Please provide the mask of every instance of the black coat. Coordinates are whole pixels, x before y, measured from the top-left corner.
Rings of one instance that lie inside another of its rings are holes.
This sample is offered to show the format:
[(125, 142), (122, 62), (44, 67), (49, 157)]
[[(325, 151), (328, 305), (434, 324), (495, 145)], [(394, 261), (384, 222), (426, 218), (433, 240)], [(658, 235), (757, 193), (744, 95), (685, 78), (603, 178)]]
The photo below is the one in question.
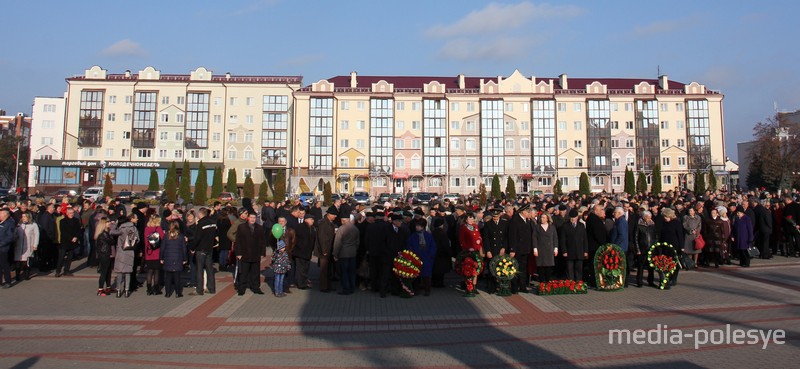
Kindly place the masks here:
[(522, 255), (528, 255), (532, 252), (533, 246), (533, 235), (530, 219), (524, 219), (516, 213), (509, 222), (508, 229), (508, 251), (509, 253), (513, 252)]
[(324, 257), (330, 257), (332, 252), (336, 229), (335, 225), (331, 221), (325, 218), (317, 225), (317, 237), (313, 254), (319, 258)]
[(435, 228), (432, 233), (434, 241), (437, 246), (433, 269), (433, 275), (444, 274), (450, 271), (452, 267), (452, 260), (451, 249), (449, 243), (450, 242), (446, 230), (442, 228)]
[[(639, 222), (634, 228), (636, 232), (634, 235), (634, 240), (629, 246), (629, 251), (634, 254), (639, 253), (646, 254), (651, 246), (658, 241), (655, 224), (654, 223), (649, 225)], [(682, 247), (683, 243), (681, 246), (675, 246), (678, 247)]]
[(767, 208), (761, 205), (759, 205), (755, 207), (754, 206), (753, 210), (755, 214), (755, 225), (754, 230), (757, 235), (769, 236), (772, 232), (773, 228), (772, 221), (772, 216)]
[(57, 243), (57, 239), (58, 233), (56, 223), (54, 216), (46, 211), (41, 211), (37, 223), (39, 225), (40, 233), (40, 244), (45, 245), (51, 245)]
[(314, 225), (310, 226), (304, 224), (298, 228), (296, 232), (296, 244), (293, 253), (293, 257), (299, 258), (305, 260), (310, 260), (313, 252), (316, 240), (316, 228)]
[(179, 234), (177, 238), (171, 239), (167, 236), (162, 242), (160, 252), (160, 258), (163, 263), (163, 269), (168, 272), (179, 272), (183, 270), (183, 266), (187, 261), (187, 249), (183, 234)]
[(491, 220), (485, 223), (481, 233), (482, 233), (484, 252), (491, 252), (493, 257), (499, 255), (501, 250), (508, 250), (507, 239), (508, 241), (508, 221), (504, 219), (501, 219), (497, 222)]
[(559, 239), (560, 245), (559, 250), (561, 254), (567, 253), (567, 260), (585, 260), (584, 254), (588, 253), (588, 243), (586, 229), (583, 223), (577, 222), (574, 227), (571, 222), (566, 222), (561, 229), (562, 235)]
[(116, 246), (116, 242), (112, 236), (107, 232), (102, 232), (95, 241), (95, 247), (96, 253), (98, 257), (111, 257), (112, 251)]
[(246, 262), (260, 262), (262, 256), (266, 256), (266, 247), (265, 234), (262, 226), (256, 223), (251, 231), (249, 224), (246, 221), (238, 226), (235, 241), (235, 252), (237, 256), (241, 256), (241, 261)]
[(683, 249), (685, 232), (681, 223), (676, 219), (674, 219), (668, 222), (665, 221), (661, 229), (658, 239), (659, 242), (671, 244), (679, 254)]
[[(80, 219), (76, 217), (71, 218), (63, 217), (60, 222), (59, 227), (61, 235), (61, 246), (71, 250), (78, 246), (83, 236), (81, 227), (81, 223)], [(72, 242), (73, 237), (77, 239), (77, 242)]]
[(407, 240), (409, 236), (409, 231), (407, 227), (403, 226), (399, 227), (396, 233), (392, 225), (388, 225), (388, 233), (389, 235), (387, 241), (386, 251), (382, 254), (384, 258), (384, 261), (391, 261), (396, 257), (398, 253), (405, 249), (407, 244)]
[(206, 216), (197, 223), (196, 229), (196, 233), (194, 238), (194, 242), (189, 245), (190, 250), (201, 252), (209, 252), (213, 251), (213, 248), (216, 243), (215, 237), (217, 236), (217, 224), (215, 219), (210, 216)]
[(588, 217), (586, 223), (588, 249), (591, 255), (601, 246), (608, 242), (608, 234), (605, 227), (604, 220), (592, 212)]
[(367, 252), (370, 257), (382, 257), (387, 251), (388, 238), (391, 225), (387, 222), (383, 220), (377, 220), (373, 223), (369, 224), (366, 228), (364, 241), (366, 244)]
[(230, 250), (232, 245), (231, 240), (227, 236), (227, 234), (230, 229), (232, 225), (230, 220), (226, 217), (224, 218), (217, 218), (217, 234), (219, 245), (220, 250)]

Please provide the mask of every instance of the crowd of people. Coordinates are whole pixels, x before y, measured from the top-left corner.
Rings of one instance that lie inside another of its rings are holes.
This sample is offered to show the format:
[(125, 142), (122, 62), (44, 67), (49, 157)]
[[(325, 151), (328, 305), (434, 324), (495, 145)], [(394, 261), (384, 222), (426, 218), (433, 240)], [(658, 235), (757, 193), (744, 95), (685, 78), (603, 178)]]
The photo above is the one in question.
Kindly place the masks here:
[[(97, 203), (22, 199), (0, 205), (0, 283), (4, 289), (37, 275), (72, 276), (74, 258), (86, 258), (84, 266), (98, 270), (97, 296), (127, 297), (140, 288), (146, 288), (146, 294), (182, 297), (184, 288), (191, 288), (191, 296), (216, 293), (215, 272), (232, 273), (237, 294), (264, 294), (261, 283), (270, 281), (273, 295), (284, 298), (294, 289), (312, 289), (309, 271), (315, 263), (319, 274), (316, 289), (347, 295), (370, 290), (383, 298), (400, 293), (401, 284), (393, 272), (394, 259), (402, 250), (411, 250), (423, 263), (413, 289), (428, 297), (433, 289), (446, 287), (445, 276), (455, 270), (454, 262), (459, 253), (478, 251), (486, 263), (503, 254), (515, 259), (520, 271), (511, 284), (512, 293), (527, 293), (534, 280), (543, 283), (556, 279), (582, 280), (594, 286), (593, 256), (600, 246), (611, 243), (618, 245), (627, 258), (625, 285), (644, 286), (644, 274), (652, 287), (655, 275), (646, 258), (651, 246), (659, 242), (671, 245), (679, 257), (681, 271), (736, 262), (748, 268), (752, 255), (798, 257), (800, 238), (798, 194), (795, 190), (779, 193), (757, 192), (705, 192), (673, 191), (656, 194), (607, 194), (522, 197), (518, 199), (496, 199), (481, 207), (477, 199), (433, 201), (430, 205), (415, 207), (401, 200), (368, 206), (338, 199), (328, 208), (317, 202), (303, 205), (297, 200), (256, 204), (245, 198), (239, 207), (217, 202), (207, 207), (179, 206), (170, 201), (155, 207), (141, 201), (129, 208), (108, 198)], [(485, 274), (480, 289), (491, 294), (498, 290), (497, 280)], [(669, 286), (675, 286), (679, 272), (672, 273)]]

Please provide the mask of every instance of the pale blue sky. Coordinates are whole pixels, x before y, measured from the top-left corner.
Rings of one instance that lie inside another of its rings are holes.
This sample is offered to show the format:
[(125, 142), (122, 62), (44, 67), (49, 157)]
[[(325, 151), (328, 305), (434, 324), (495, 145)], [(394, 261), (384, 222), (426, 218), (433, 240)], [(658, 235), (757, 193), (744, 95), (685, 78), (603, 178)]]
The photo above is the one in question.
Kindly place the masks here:
[(486, 2), (458, 0), (436, 1), (302, 1), (276, 0), (254, 1), (26, 1), (5, 1), (2, 6), (3, 29), (0, 33), (0, 109), (29, 114), (34, 96), (61, 96), (66, 88), (65, 77), (81, 73), (95, 63), (115, 74), (151, 65), (165, 73), (186, 73), (202, 65), (219, 74), (302, 75), (306, 85), (318, 80), (355, 71), (360, 74), (399, 75), (454, 75), (508, 76), (516, 69), (529, 76), (554, 77), (564, 72), (573, 77), (614, 77), (655, 78), (658, 66), (674, 80), (687, 83), (695, 80), (724, 94), (727, 155), (736, 158), (735, 143), (750, 138), (752, 124), (774, 113), (773, 103), (781, 110), (800, 110), (800, 51), (797, 47), (799, 4), (795, 1), (552, 1), (508, 1)]

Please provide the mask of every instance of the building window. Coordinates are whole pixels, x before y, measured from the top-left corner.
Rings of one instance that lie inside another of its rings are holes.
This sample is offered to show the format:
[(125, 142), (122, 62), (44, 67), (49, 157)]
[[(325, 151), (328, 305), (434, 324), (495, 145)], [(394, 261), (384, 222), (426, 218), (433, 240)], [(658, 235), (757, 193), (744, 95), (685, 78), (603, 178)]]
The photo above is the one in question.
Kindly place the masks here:
[(109, 103), (111, 104), (115, 104), (116, 102), (116, 96), (114, 95), (109, 95)]
[(611, 121), (610, 124), (610, 128), (613, 129), (619, 129), (619, 126), (618, 121)]
[(214, 115), (213, 118), (213, 123), (220, 123), (222, 122), (221, 115)]
[[(132, 146), (135, 148), (153, 148), (155, 145), (155, 122), (157, 111), (157, 94), (154, 92), (136, 92), (135, 97), (134, 110)], [(166, 118), (167, 114), (162, 114), (162, 121), (167, 122)]]
[(129, 96), (125, 96), (125, 104), (131, 104), (132, 102), (132, 96), (128, 95)]
[(523, 149), (530, 149), (530, 140), (526, 138), (520, 140), (520, 148)]
[(662, 139), (661, 142), (661, 146), (665, 148), (669, 147), (670, 146), (669, 143), (669, 139)]
[(566, 149), (567, 147), (567, 140), (560, 140), (558, 141), (559, 149)]
[(559, 179), (561, 182), (562, 186), (567, 187), (569, 186), (569, 178), (567, 177), (560, 177)]
[(504, 126), (504, 131), (514, 131), (514, 123), (511, 121), (505, 121)]
[(178, 149), (180, 150), (175, 150), (174, 156), (178, 159), (183, 158), (183, 150)]
[(567, 168), (568, 166), (568, 160), (565, 158), (559, 158), (559, 168)]
[(675, 110), (678, 112), (683, 112), (684, 110), (684, 103), (680, 102), (679, 103), (675, 103)]
[(575, 167), (583, 167), (583, 158), (575, 158)]
[(228, 118), (229, 123), (236, 124), (238, 121), (238, 115), (229, 115), (229, 120)]
[(402, 158), (399, 158), (395, 159), (395, 166), (398, 170), (399, 169), (405, 168), (405, 160)]
[(87, 157), (94, 157), (96, 154), (96, 148), (84, 148), (84, 156)]
[(331, 170), (333, 157), (333, 144), (332, 140), (333, 132), (333, 98), (312, 98), (310, 106), (310, 137), (309, 154), (310, 160), (309, 165), (317, 170)]
[[(374, 169), (387, 171), (391, 171), (392, 164), (392, 159), (394, 155), (392, 144), (394, 140), (394, 113), (392, 107), (394, 103), (392, 99), (370, 99), (370, 166)], [(403, 139), (396, 139), (400, 144), (395, 147), (402, 148)]]
[(628, 148), (633, 148), (634, 146), (634, 140), (632, 139), (628, 139), (627, 138), (625, 147)]
[(476, 141), (473, 139), (466, 139), (465, 144), (466, 151), (467, 150), (476, 150)]
[(183, 132), (176, 132), (175, 135), (175, 140), (179, 142), (183, 140)]
[(661, 121), (660, 125), (661, 129), (669, 129), (669, 125), (668, 121)]
[(228, 135), (228, 142), (231, 143), (236, 142), (237, 138), (237, 133), (235, 132), (229, 132)]
[[(202, 152), (204, 151), (198, 150), (190, 150), (190, 157), (194, 159), (200, 159), (203, 157)], [(252, 153), (251, 151), (251, 155), (252, 157)]]
[(398, 149), (404, 149), (405, 144), (404, 146), (405, 140), (403, 139), (396, 139), (395, 142), (395, 147)]
[(228, 149), (228, 160), (236, 160), (236, 149), (232, 147)]
[(125, 158), (129, 157), (130, 155), (130, 149), (121, 149), (121, 156)]
[(230, 97), (229, 100), (229, 105), (232, 106), (237, 106), (238, 104), (238, 97)]
[(635, 158), (631, 156), (630, 156), (626, 158), (626, 166), (633, 168), (635, 167)]
[(180, 113), (176, 114), (176, 123), (184, 123), (184, 114)]
[(114, 122), (116, 119), (116, 114), (114, 113), (109, 113), (107, 116), (107, 120), (111, 122)]
[(580, 112), (582, 109), (582, 103), (573, 103), (573, 111), (576, 112)]
[(472, 177), (468, 177), (466, 182), (468, 187), (476, 187), (476, 178)]
[(458, 130), (459, 128), (459, 121), (451, 121), (450, 129), (453, 130)]
[(218, 150), (213, 150), (211, 155), (212, 159), (220, 159), (220, 151)]
[(244, 150), (244, 157), (243, 155), (244, 160), (253, 160), (253, 151), (249, 148), (248, 148)]
[(582, 140), (574, 140), (574, 148), (582, 148)]
[(168, 105), (169, 103), (169, 96), (162, 96), (161, 103), (161, 104)]
[(474, 131), (476, 130), (475, 123), (474, 121), (467, 121), (465, 124), (465, 129), (468, 131)]
[(454, 138), (452, 139), (451, 140), (451, 148), (456, 150), (460, 150), (460, 141), (458, 138)]
[(349, 101), (341, 101), (340, 104), (340, 110), (349, 110)]
[(217, 132), (214, 132), (212, 135), (212, 141), (217, 142), (219, 142), (221, 138), (221, 133)]
[(421, 141), (418, 139), (413, 139), (412, 142), (412, 149), (420, 149), (421, 147)]
[(566, 103), (558, 103), (558, 111), (561, 112), (566, 112), (567, 108), (565, 107), (567, 106)]
[(632, 130), (633, 128), (634, 130), (634, 122), (632, 121), (626, 121), (626, 129)]
[(612, 179), (612, 185), (618, 186), (621, 185), (621, 177), (619, 176), (613, 176)]
[(98, 147), (102, 144), (101, 138), (102, 126), (104, 91), (95, 91), (83, 90), (80, 95), (79, 129), (78, 136), (78, 142), (79, 146)]
[(287, 148), (288, 108), (288, 96), (282, 95), (266, 95), (262, 97), (262, 108), (261, 159), (262, 165), (286, 166)]
[(686, 165), (686, 158), (684, 157), (678, 157), (678, 166), (681, 167), (685, 167)]
[(42, 123), (41, 127), (44, 129), (51, 129), (55, 127), (55, 122), (51, 120), (43, 120)]
[(42, 145), (52, 145), (54, 140), (53, 141), (53, 137), (42, 137), (41, 142)]
[(186, 129), (185, 144), (186, 148), (191, 148), (204, 149), (208, 147), (208, 133), (209, 111), (209, 93), (189, 93), (186, 115)]
[(574, 130), (579, 131), (583, 130), (582, 129), (582, 122), (580, 121), (575, 121), (574, 120), (573, 125)]
[(366, 129), (365, 122), (364, 120), (358, 120), (357, 123), (357, 129), (361, 130), (365, 130)]
[(349, 148), (349, 140), (347, 139), (343, 139), (341, 140), (340, 141), (340, 147), (343, 148)]
[(415, 130), (419, 130), (420, 128), (420, 121), (412, 121), (412, 129)]
[(396, 105), (396, 110), (401, 111), (403, 111), (405, 108), (405, 103), (403, 102), (397, 102)]
[(246, 115), (246, 119), (245, 123), (248, 124), (252, 124), (253, 122), (253, 116), (251, 115)]
[(453, 169), (462, 169), (461, 167), (461, 163), (460, 159), (456, 158), (451, 158), (450, 161), (450, 168)]
[(475, 109), (475, 103), (470, 102), (468, 103), (467, 104), (467, 112), (473, 112)]
[(253, 141), (253, 133), (251, 132), (246, 132), (244, 135), (244, 142), (247, 143), (252, 143)]
[(365, 107), (365, 105), (364, 101), (357, 101), (357, 110), (360, 111), (364, 111)]
[(349, 121), (345, 120), (341, 120), (339, 126), (340, 130), (348, 130), (349, 128)]
[(126, 140), (131, 138), (131, 132), (129, 131), (123, 131), (122, 138), (122, 139), (126, 139)]
[(661, 113), (662, 112), (667, 112), (668, 110), (668, 104), (666, 103), (660, 103), (659, 105)]
[(461, 178), (457, 177), (451, 177), (450, 180), (451, 187), (460, 187), (461, 185)]
[(679, 120), (677, 121), (676, 122), (676, 129), (681, 130), (685, 129), (684, 122), (685, 121)]
[(620, 159), (617, 157), (612, 157), (612, 158), (611, 162), (613, 167), (619, 167), (620, 165)]
[(710, 165), (711, 161), (709, 116), (707, 100), (691, 100), (687, 102), (688, 109), (687, 116), (688, 116), (687, 125), (688, 155), (691, 159), (689, 163), (690, 169), (705, 169)]
[(663, 177), (663, 183), (668, 185), (672, 184), (672, 176), (670, 175), (666, 175), (664, 176)]
[(633, 103), (625, 103), (625, 111), (628, 112), (632, 111), (633, 109)]
[(512, 139), (506, 139), (505, 142), (505, 148), (508, 150), (514, 150), (514, 140)]
[(619, 140), (617, 139), (612, 139), (611, 142), (611, 148), (619, 148)]
[(459, 103), (457, 102), (452, 102), (450, 105), (450, 110), (455, 112), (459, 110)]
[(662, 157), (662, 166), (665, 167), (669, 167), (671, 166), (670, 159), (669, 157)]
[(419, 111), (420, 109), (420, 102), (412, 102), (412, 111)]
[(636, 145), (636, 161), (641, 167), (637, 169), (648, 171), (652, 170), (653, 166), (659, 163), (660, 151), (658, 146), (660, 134), (657, 105), (656, 100), (637, 100), (636, 123), (635, 135), (637, 140)]
[(618, 103), (610, 103), (610, 107), (611, 111), (618, 111)]
[(114, 131), (106, 131), (106, 139), (109, 140), (113, 140), (114, 138)]
[(681, 148), (685, 147), (685, 140), (683, 139), (677, 139), (677, 147)]
[(356, 142), (356, 147), (357, 149), (361, 149), (365, 148), (365, 140), (361, 139), (357, 139)]
[[(178, 96), (177, 99), (177, 105), (184, 105), (185, 103), (185, 97), (183, 96)], [(214, 104), (217, 105), (219, 104)]]
[(138, 157), (143, 158), (150, 158), (152, 155), (152, 150), (148, 149), (139, 149), (138, 152)]
[(521, 158), (520, 161), (520, 168), (523, 169), (530, 169), (530, 159), (525, 158)]
[(159, 152), (159, 158), (163, 158), (162, 159), (167, 157), (167, 150), (165, 149), (160, 149)]
[(418, 157), (412, 157), (411, 162), (411, 169), (420, 169), (421, 167), (421, 159)]
[(506, 169), (514, 169), (514, 162), (515, 162), (513, 158), (506, 158), (505, 161), (505, 165)]
[(481, 126), (481, 175), (504, 174), (504, 161), (503, 159), (505, 155), (503, 143), (504, 132), (503, 131), (503, 113), (501, 100), (482, 100), (480, 112)]
[(359, 158), (356, 158), (356, 167), (361, 168), (362, 168), (366, 167), (366, 163), (365, 158), (361, 157), (357, 157)]

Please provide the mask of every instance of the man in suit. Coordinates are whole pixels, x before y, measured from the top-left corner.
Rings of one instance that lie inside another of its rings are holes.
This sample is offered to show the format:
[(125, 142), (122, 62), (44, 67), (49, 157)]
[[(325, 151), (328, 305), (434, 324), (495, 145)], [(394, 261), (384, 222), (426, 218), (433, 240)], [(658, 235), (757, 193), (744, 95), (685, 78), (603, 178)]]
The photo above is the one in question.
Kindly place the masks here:
[(240, 224), (237, 228), (235, 241), (237, 258), (239, 262), (239, 280), (237, 288), (239, 297), (243, 295), (248, 287), (254, 294), (265, 294), (260, 288), (260, 262), (262, 257), (266, 256), (266, 242), (264, 238), (264, 230), (257, 222), (257, 215), (253, 212), (249, 212), (245, 223)]
[(519, 267), (519, 273), (512, 282), (511, 287), (512, 293), (517, 293), (519, 292), (528, 293), (527, 287), (529, 282), (528, 272), (528, 260), (533, 248), (533, 235), (531, 229), (531, 223), (529, 219), (529, 204), (524, 204), (515, 212), (510, 221), (508, 227), (508, 248), (509, 256), (513, 257), (517, 260)]
[(772, 216), (769, 210), (758, 201), (755, 197), (751, 197), (750, 200), (754, 215), (754, 225), (755, 240), (754, 245), (760, 250), (760, 259), (768, 259), (772, 258), (769, 242), (773, 229), (772, 220)]
[(61, 243), (58, 250), (59, 254), (55, 277), (59, 277), (63, 275), (68, 276), (74, 275), (70, 271), (73, 255), (73, 251), (79, 244), (83, 233), (80, 220), (75, 215), (75, 208), (69, 207), (66, 211), (66, 216), (60, 220), (59, 226)]
[(379, 292), (383, 273), (382, 263), (384, 259), (384, 253), (387, 251), (386, 246), (388, 242), (389, 232), (390, 225), (385, 221), (383, 212), (375, 208), (374, 215), (375, 221), (366, 225), (364, 241), (367, 249), (367, 256), (369, 265), (370, 283), (372, 292)]
[(41, 264), (40, 269), (41, 272), (48, 272), (56, 266), (56, 258), (57, 252), (55, 248), (58, 242), (58, 238), (57, 227), (54, 214), (55, 210), (54, 204), (50, 203), (41, 211), (37, 221), (40, 231), (40, 243), (39, 247)]
[(393, 261), (397, 254), (405, 248), (409, 234), (409, 229), (403, 223), (403, 219), (401, 215), (394, 214), (391, 218), (391, 224), (388, 228), (388, 234), (385, 252), (382, 254), (381, 269), (382, 267), (380, 293), (381, 298), (385, 298), (388, 292), (395, 294), (399, 293), (399, 286), (397, 283), (397, 278), (394, 279), (392, 269), (393, 265)]
[[(482, 236), (484, 243), (484, 250), (486, 254), (485, 265), (488, 266), (494, 258), (505, 254), (507, 249), (508, 231), (508, 220), (500, 218), (503, 212), (502, 208), (494, 207), (491, 211), (492, 219), (485, 223), (482, 229)], [(496, 279), (487, 271), (487, 290), (489, 294), (495, 293), (498, 287)]]
[(338, 216), (338, 211), (333, 207), (329, 207), (324, 218), (319, 224), (317, 228), (317, 239), (313, 255), (317, 256), (320, 269), (320, 291), (326, 293), (334, 290), (331, 288), (329, 275), (332, 256), (332, 250), (336, 231), (336, 227), (333, 222)]
[[(592, 207), (592, 211), (589, 215), (586, 222), (587, 242), (590, 260), (593, 258), (598, 248), (607, 243), (608, 237), (604, 223), (605, 213), (604, 207), (600, 204), (596, 204)], [(590, 263), (587, 263), (588, 267), (588, 271), (587, 275), (589, 284), (594, 286), (595, 280), (594, 269)]]
[(308, 289), (308, 272), (310, 264), (310, 260), (313, 252), (316, 240), (316, 228), (314, 225), (314, 216), (307, 213), (304, 217), (304, 223), (297, 229), (296, 244), (292, 254), (296, 268), (295, 278), (295, 282), (298, 289), (303, 290)]
[(625, 211), (621, 206), (614, 209), (614, 226), (610, 235), (610, 242), (619, 246), (621, 249), (627, 260), (627, 267), (625, 271), (625, 287), (627, 287), (629, 278), (627, 276), (628, 272), (633, 264), (634, 255), (632, 253), (628, 253), (629, 239), (629, 226), (625, 216)]
[(569, 222), (563, 226), (563, 237), (559, 237), (560, 243), (560, 250), (564, 250), (562, 255), (566, 260), (567, 272), (568, 278), (576, 282), (582, 280), (583, 274), (583, 261), (589, 257), (586, 228), (579, 220), (579, 212), (574, 209), (569, 212)]

